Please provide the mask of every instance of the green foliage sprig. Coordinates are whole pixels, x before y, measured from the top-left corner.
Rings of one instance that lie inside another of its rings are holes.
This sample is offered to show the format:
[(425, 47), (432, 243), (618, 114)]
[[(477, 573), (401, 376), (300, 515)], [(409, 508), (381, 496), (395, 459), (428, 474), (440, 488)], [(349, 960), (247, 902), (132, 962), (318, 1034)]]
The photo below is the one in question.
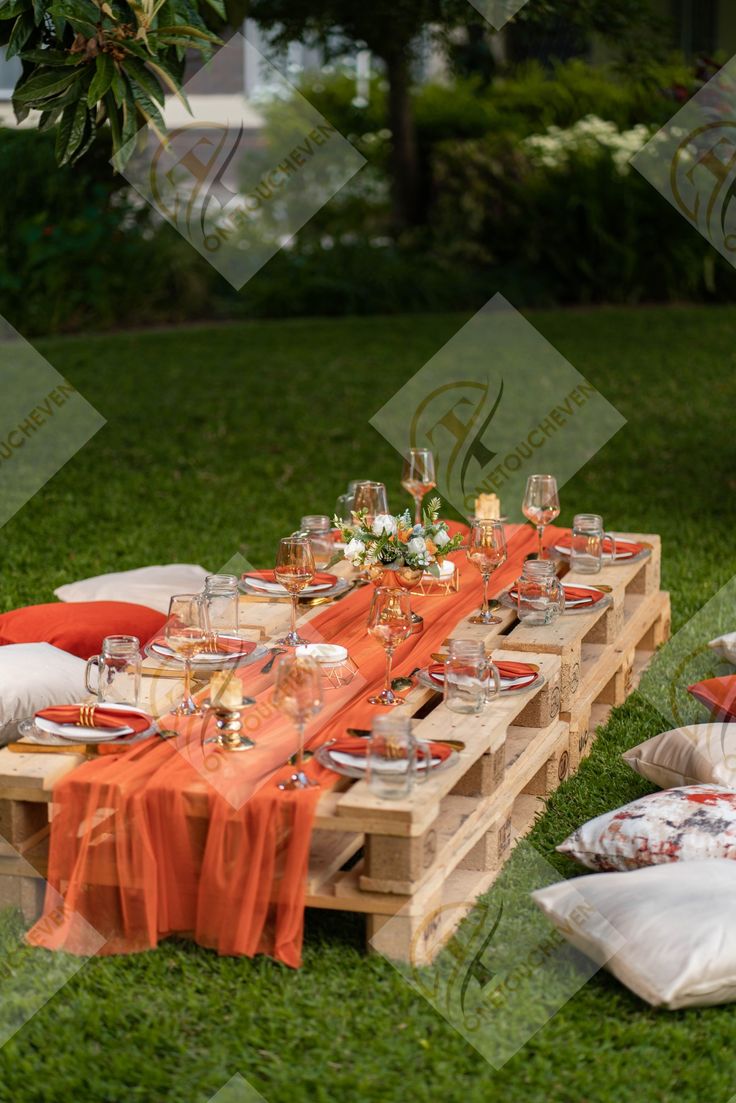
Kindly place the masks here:
[(224, 0), (0, 0), (0, 44), (5, 44), (7, 57), (19, 56), (24, 68), (13, 95), (13, 106), (20, 122), (34, 109), (41, 113), (39, 127), (43, 130), (56, 127), (56, 157), (58, 164), (74, 163), (89, 149), (100, 129), (109, 123), (113, 153), (122, 161), (132, 149), (131, 139), (146, 122), (162, 134), (165, 126), (161, 111), (167, 89), (183, 98), (181, 87), (186, 50), (194, 48), (208, 56), (219, 40), (208, 26), (203, 15), (225, 20)]

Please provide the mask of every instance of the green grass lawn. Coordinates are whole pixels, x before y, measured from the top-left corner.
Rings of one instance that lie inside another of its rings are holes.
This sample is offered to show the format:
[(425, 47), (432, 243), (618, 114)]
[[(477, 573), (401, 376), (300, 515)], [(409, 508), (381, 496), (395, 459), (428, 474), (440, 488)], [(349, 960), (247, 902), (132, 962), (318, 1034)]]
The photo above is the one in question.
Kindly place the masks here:
[[(223, 959), (181, 941), (164, 944), (156, 953), (90, 961), (0, 1051), (0, 1100), (204, 1103), (238, 1071), (271, 1103), (311, 1101), (526, 1103), (727, 1103), (736, 1092), (732, 1049), (736, 1015), (731, 1007), (675, 1013), (651, 1011), (604, 972), (597, 975), (497, 1073), (381, 959), (363, 954), (361, 922), (349, 917), (310, 914), (307, 923), (304, 968), (294, 973), (268, 960)], [(51, 599), (54, 586), (74, 578), (156, 562), (191, 561), (216, 569), (239, 551), (256, 565), (270, 565), (278, 537), (294, 528), (303, 512), (330, 511), (347, 478), (368, 477), (385, 480), (394, 504), (400, 500), (398, 457), (367, 420), (461, 325), (462, 317), (280, 322), (39, 342), (40, 349), (108, 419), (108, 425), (2, 531), (0, 602), (4, 608)], [(663, 586), (672, 592), (675, 631), (734, 574), (736, 308), (684, 308), (534, 313), (531, 321), (628, 418), (628, 425), (564, 488), (562, 523), (578, 508), (596, 509), (615, 528), (663, 534)], [(576, 871), (553, 848), (578, 823), (647, 792), (647, 785), (619, 761), (620, 751), (667, 726), (638, 693), (613, 715), (579, 774), (559, 790), (530, 838), (541, 854), (566, 876)], [(0, 999), (24, 1001), (22, 961), (16, 980), (0, 979)]]

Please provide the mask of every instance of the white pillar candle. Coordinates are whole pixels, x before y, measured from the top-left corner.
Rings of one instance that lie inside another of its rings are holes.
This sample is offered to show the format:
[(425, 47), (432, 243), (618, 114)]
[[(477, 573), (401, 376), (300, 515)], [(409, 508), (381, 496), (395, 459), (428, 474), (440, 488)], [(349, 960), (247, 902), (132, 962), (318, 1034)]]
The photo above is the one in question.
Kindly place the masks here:
[(243, 692), (242, 684), (236, 673), (230, 670), (223, 670), (215, 673), (212, 677), (210, 683), (210, 700), (216, 706), (225, 709), (238, 709), (242, 708)]

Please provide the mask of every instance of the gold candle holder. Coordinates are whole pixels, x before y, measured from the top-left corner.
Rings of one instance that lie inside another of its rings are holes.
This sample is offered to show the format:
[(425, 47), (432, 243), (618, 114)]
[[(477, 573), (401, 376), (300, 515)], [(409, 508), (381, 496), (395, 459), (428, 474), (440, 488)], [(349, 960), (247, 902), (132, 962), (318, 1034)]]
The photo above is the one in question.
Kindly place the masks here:
[(229, 751), (245, 751), (254, 748), (257, 744), (243, 733), (242, 712), (244, 708), (250, 706), (254, 703), (252, 698), (244, 697), (240, 708), (224, 707), (220, 704), (209, 699), (202, 702), (202, 708), (214, 714), (217, 733), (205, 739), (205, 743), (213, 743)]

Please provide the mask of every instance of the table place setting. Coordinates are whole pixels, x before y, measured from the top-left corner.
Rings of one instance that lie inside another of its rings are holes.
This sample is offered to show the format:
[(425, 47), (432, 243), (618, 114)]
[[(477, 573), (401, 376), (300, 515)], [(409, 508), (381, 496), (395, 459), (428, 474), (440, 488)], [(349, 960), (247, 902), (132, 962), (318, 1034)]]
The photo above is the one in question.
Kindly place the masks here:
[(44, 751), (58, 749), (68, 752), (96, 753), (97, 747), (104, 744), (122, 749), (137, 743), (158, 731), (154, 718), (134, 706), (118, 703), (92, 704), (54, 706), (40, 710), (34, 716), (18, 722), (18, 740), (11, 744), (11, 749), (27, 750), (40, 747)]
[[(173, 594), (166, 622), (142, 649), (137, 639), (108, 638), (87, 666), (87, 689), (96, 696), (92, 703), (38, 712), (32, 737), (116, 751), (89, 759), (58, 786), (67, 832), (63, 863), (49, 875), (71, 880), (77, 902), (94, 922), (94, 893), (82, 888), (95, 879), (79, 856), (80, 802), (90, 806), (103, 797), (122, 812), (131, 800), (140, 811), (151, 810), (144, 833), (161, 818), (160, 799), (173, 814), (172, 831), (185, 830), (183, 792), (207, 784), (208, 843), (202, 868), (188, 874), (201, 893), (215, 893), (217, 916), (243, 914), (237, 881), (222, 877), (220, 847), (242, 856), (250, 883), (269, 899), (280, 898), (287, 867), (289, 908), (266, 935), (265, 913), (246, 939), (230, 929), (222, 939), (192, 913), (180, 922), (202, 943), (234, 953), (270, 952), (289, 965), (299, 965), (309, 841), (318, 803), (343, 777), (362, 781), (383, 808), (400, 801), (403, 811), (421, 803), (428, 779), (460, 762), (477, 740), (473, 719), (494, 725), (511, 710), (535, 708), (533, 696), (547, 681), (538, 663), (488, 657), (484, 639), (462, 639), (462, 625), (469, 619), (476, 629), (501, 623), (490, 580), (522, 623), (547, 625), (564, 612), (590, 609), (609, 599), (603, 589), (562, 583), (544, 545), (565, 541), (563, 531), (547, 529), (560, 510), (554, 476), (530, 476), (523, 506), (537, 533), (494, 516), (471, 518), (468, 525), (451, 525), (440, 517), (441, 499), (428, 496), (436, 481), (431, 453), (417, 448), (408, 454), (401, 483), (414, 500), (415, 509), (391, 513), (384, 483), (357, 479), (338, 500), (340, 515), (304, 514), (299, 529), (279, 540), (272, 567), (206, 577), (201, 592)], [(182, 678), (181, 698), (171, 704), (159, 729), (141, 706), (141, 679), (152, 684), (151, 663), (164, 679)], [(118, 951), (157, 943), (157, 918), (151, 913), (141, 933), (132, 911), (113, 941)], [(154, 881), (164, 840), (155, 835), (143, 844), (132, 834), (127, 842)], [(421, 723), (405, 713), (429, 700), (426, 689), (443, 696), (432, 711), (431, 742), (420, 738)], [(259, 643), (244, 638), (242, 607), (251, 601), (264, 603)], [(606, 537), (601, 526), (597, 569), (601, 568)], [(285, 633), (281, 608), (290, 605), (290, 623)], [(264, 841), (256, 859), (253, 849), (257, 837)], [(239, 814), (245, 792), (249, 815)]]

